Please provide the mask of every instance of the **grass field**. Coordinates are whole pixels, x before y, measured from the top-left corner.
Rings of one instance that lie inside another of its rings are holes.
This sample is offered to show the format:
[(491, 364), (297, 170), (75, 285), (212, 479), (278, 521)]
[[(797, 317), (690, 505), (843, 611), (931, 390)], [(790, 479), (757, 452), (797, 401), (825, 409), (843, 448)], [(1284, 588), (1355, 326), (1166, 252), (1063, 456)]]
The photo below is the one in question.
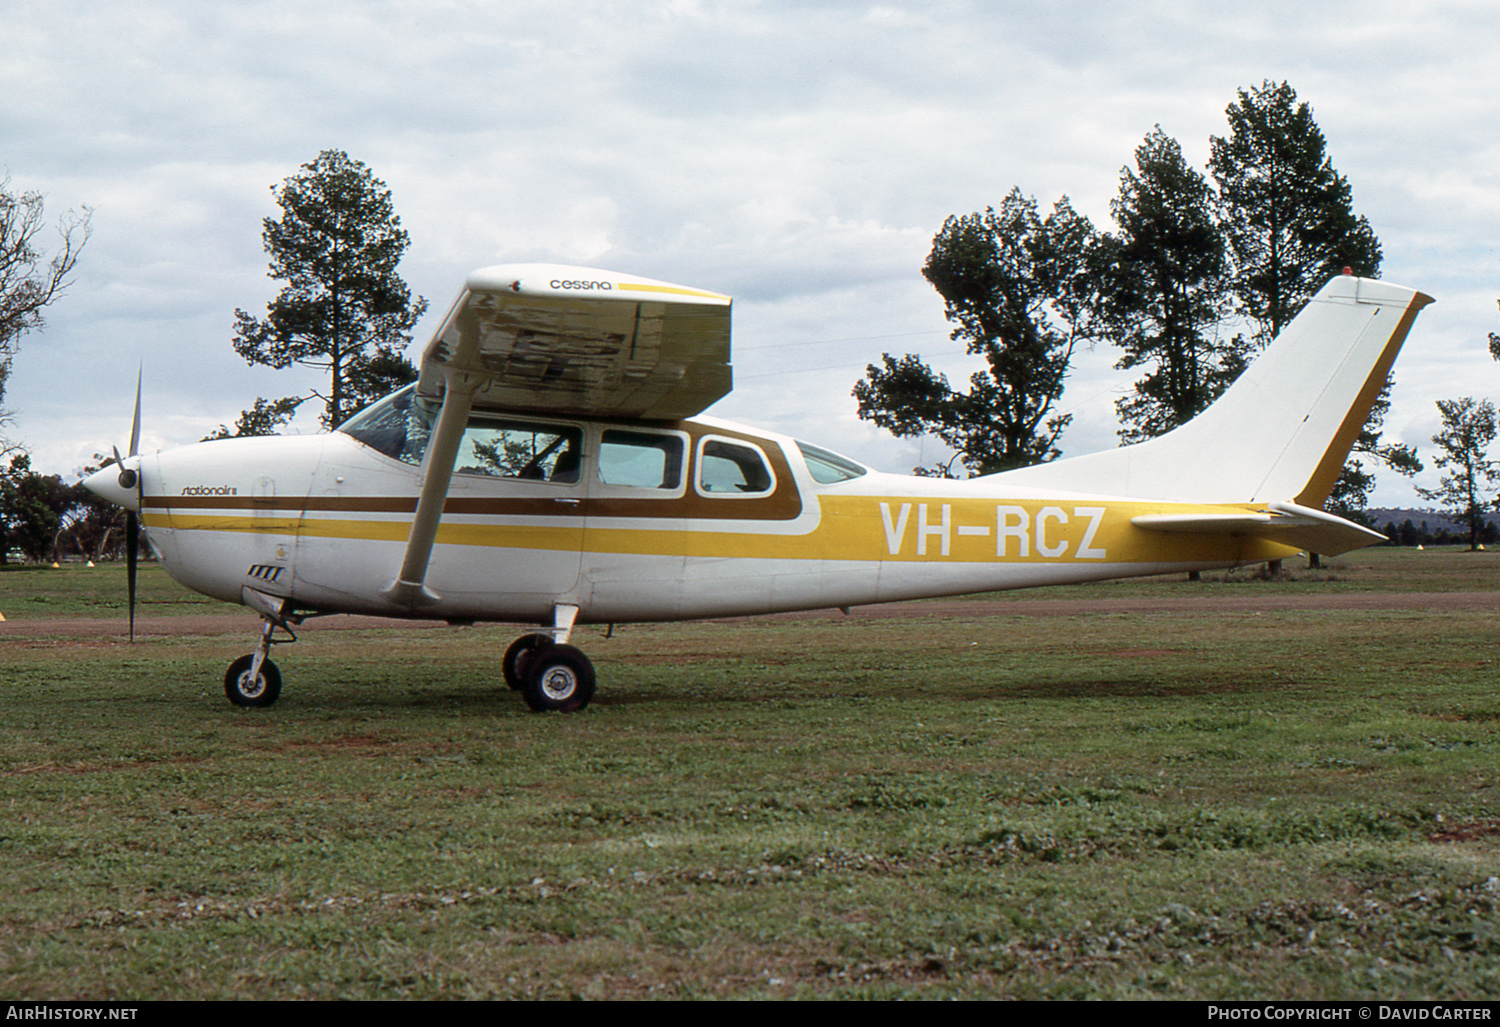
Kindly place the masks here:
[[(578, 716), (534, 716), (498, 682), (498, 656), (515, 632), (501, 627), (312, 632), (277, 654), (288, 688), (271, 710), (230, 708), (219, 686), (225, 664), (252, 644), (242, 632), (137, 640), (52, 632), (0, 638), (0, 998), (970, 997), (1075, 998), (1500, 998), (1500, 711), (1493, 613), (1441, 608), (1218, 613), (1211, 598), (1257, 590), (1439, 592), (1500, 589), (1500, 555), (1370, 549), (1288, 582), (1151, 580), (999, 597), (984, 617), (943, 618), (914, 603), (898, 618), (824, 617), (580, 631), (602, 679), (597, 703)], [(124, 615), (118, 568), (0, 571), (0, 610), (9, 620)], [(1014, 616), (1005, 604), (1045, 596), (1202, 595), (1200, 611)], [(143, 613), (213, 612), (149, 568)]]

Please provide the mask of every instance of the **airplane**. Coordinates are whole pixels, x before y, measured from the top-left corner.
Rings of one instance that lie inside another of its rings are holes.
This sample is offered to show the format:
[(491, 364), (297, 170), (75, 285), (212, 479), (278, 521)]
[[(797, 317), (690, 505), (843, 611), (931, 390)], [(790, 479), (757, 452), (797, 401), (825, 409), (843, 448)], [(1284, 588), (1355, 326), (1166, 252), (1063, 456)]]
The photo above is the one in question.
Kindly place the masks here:
[(501, 677), (533, 710), (571, 712), (585, 708), (597, 690), (593, 664), (570, 640), (576, 626), (766, 614), (1254, 564), (1311, 550), (1330, 557), (1384, 537), (1321, 509), (1419, 310), (1433, 300), (1412, 289), (1346, 274), (1334, 277), (1217, 401), (1185, 426), (1136, 445), (960, 481), (881, 473), (827, 449), (702, 413), (731, 389), (730, 296), (611, 271), (545, 263), (487, 267), (472, 273), (423, 354), (417, 382), (368, 406), (330, 434), (223, 439), (139, 455), (140, 383), (129, 453), (83, 482), (91, 491), (127, 509), (131, 539), (139, 517), (151, 550), (172, 577), (192, 590), (252, 609), (263, 618), (258, 644), (226, 670), (225, 694), (236, 706), (266, 707), (278, 700), (282, 679), (268, 652), (307, 618), (338, 613), (530, 625), (499, 661)]

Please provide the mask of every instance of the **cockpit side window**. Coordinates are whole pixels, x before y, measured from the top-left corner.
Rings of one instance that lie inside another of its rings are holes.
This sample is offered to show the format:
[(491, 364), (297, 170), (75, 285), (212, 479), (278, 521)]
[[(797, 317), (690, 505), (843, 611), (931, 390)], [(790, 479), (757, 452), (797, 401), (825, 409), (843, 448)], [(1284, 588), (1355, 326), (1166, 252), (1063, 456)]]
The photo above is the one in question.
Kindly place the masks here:
[[(453, 473), (574, 484), (580, 480), (582, 459), (582, 430), (573, 426), (520, 422), (475, 415), (470, 418), (457, 454)], [(411, 385), (367, 407), (338, 429), (387, 456), (415, 466), (421, 465), (440, 406), (416, 396)]]
[(582, 432), (578, 427), (474, 417), (470, 419), (461, 442), (455, 464), (455, 473), (570, 484), (579, 482), (582, 459)]
[(598, 472), (601, 484), (675, 491), (682, 486), (684, 442), (680, 436), (618, 429), (607, 429), (602, 433)]

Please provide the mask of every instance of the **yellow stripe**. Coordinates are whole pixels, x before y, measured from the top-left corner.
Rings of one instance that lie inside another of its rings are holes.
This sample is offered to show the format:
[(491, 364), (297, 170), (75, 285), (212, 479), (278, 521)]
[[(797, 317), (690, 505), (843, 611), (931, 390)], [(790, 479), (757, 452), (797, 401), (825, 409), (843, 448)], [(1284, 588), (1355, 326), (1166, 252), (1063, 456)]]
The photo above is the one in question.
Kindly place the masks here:
[(726, 301), (731, 302), (731, 297), (706, 291), (680, 287), (652, 285), (643, 283), (625, 282), (618, 282), (615, 287), (621, 291), (638, 291), (692, 296)]
[[(961, 563), (1105, 563), (1258, 560), (1289, 556), (1296, 549), (1247, 536), (1171, 534), (1141, 530), (1129, 522), (1134, 515), (1158, 513), (1244, 513), (1258, 510), (1254, 505), (1206, 506), (1154, 503), (1108, 503), (1096, 529), (1088, 501), (1022, 501), (929, 497), (824, 497), (818, 527), (798, 534), (744, 532), (740, 523), (720, 522), (713, 529), (620, 528), (571, 526), (443, 522), (436, 538), (440, 544), (524, 550), (579, 551), (586, 545), (591, 553), (718, 558)], [(410, 532), (410, 520), (279, 518), (147, 514), (146, 525), (186, 529), (404, 543)], [(943, 507), (948, 507), (948, 531), (942, 529)], [(1026, 555), (1021, 554), (1023, 512)], [(1086, 540), (1090, 555), (1079, 556)]]
[(155, 528), (238, 532), (260, 534), (293, 535), (297, 533), (299, 521), (298, 517), (255, 517), (208, 515), (190, 515), (148, 512), (142, 514), (141, 521), (146, 528)]

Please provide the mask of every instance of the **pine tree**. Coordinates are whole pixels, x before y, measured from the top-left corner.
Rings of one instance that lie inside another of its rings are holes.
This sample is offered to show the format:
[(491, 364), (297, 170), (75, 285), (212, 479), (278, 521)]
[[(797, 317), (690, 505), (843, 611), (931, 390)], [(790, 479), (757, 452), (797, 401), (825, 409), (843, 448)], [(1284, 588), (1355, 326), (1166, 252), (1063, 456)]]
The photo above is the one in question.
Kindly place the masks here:
[[(1354, 213), (1351, 187), (1346, 178), (1336, 172), (1326, 152), (1326, 140), (1309, 107), (1286, 82), (1265, 81), (1256, 89), (1238, 91), (1238, 99), (1225, 110), (1231, 131), (1227, 137), (1211, 137), (1209, 167), (1217, 186), (1217, 212), (1228, 246), (1236, 313), (1251, 323), (1255, 348), (1266, 346), (1330, 278), (1346, 269), (1362, 277), (1378, 276), (1382, 249), (1367, 219)], [(1390, 400), (1386, 385), (1326, 503), (1330, 510), (1360, 519), (1376, 480), (1360, 456), (1369, 457), (1409, 477), (1423, 468), (1413, 448), (1381, 444), (1381, 425)]]
[(1099, 309), (1102, 329), (1126, 352), (1116, 366), (1122, 369), (1149, 367), (1148, 373), (1136, 383), (1134, 394), (1117, 402), (1123, 441), (1133, 442), (1160, 435), (1186, 422), (1207, 406), (1244, 369), (1247, 347), (1242, 338), (1224, 338), (1218, 329), (1229, 308), (1228, 263), (1224, 240), (1214, 218), (1212, 193), (1206, 179), (1185, 162), (1179, 144), (1157, 127), (1136, 150), (1136, 170), (1122, 169), (1120, 193), (1111, 205), (1119, 234), (1105, 236), (1100, 245), (1107, 279)]
[(248, 363), (283, 368), (296, 362), (328, 371), (330, 378), (328, 394), (314, 393), (325, 401), (324, 426), (336, 427), (362, 406), (415, 377), (415, 369), (402, 355), (412, 328), (427, 307), (424, 298), (413, 299), (396, 269), (409, 241), (393, 209), (390, 190), (364, 165), (341, 151), (327, 150), (272, 190), (283, 213), (280, 219), (265, 218), (263, 238), (270, 259), (269, 277), (288, 284), (268, 306), (265, 320), (237, 309), (234, 348)]
[(1231, 133), (1226, 137), (1211, 137), (1209, 167), (1218, 187), (1218, 216), (1228, 247), (1237, 312), (1255, 325), (1255, 342), (1262, 347), (1276, 336), (1328, 279), (1347, 267), (1359, 276), (1376, 277), (1381, 261), (1381, 248), (1367, 220), (1353, 213), (1352, 191), (1346, 178), (1335, 171), (1326, 153), (1326, 141), (1307, 103), (1297, 103), (1296, 92), (1286, 83), (1265, 82), (1255, 90), (1239, 90), (1238, 100), (1226, 109)]

